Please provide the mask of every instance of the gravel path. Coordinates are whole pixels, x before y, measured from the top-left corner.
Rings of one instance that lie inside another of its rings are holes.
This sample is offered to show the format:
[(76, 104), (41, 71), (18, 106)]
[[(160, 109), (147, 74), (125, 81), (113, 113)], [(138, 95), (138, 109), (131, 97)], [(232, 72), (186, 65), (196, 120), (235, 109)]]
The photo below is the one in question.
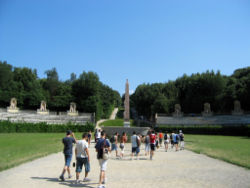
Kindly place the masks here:
[[(151, 161), (143, 155), (144, 151), (143, 148), (139, 160), (130, 160), (129, 154), (131, 145), (127, 144), (125, 152), (127, 154), (123, 160), (115, 159), (114, 152), (108, 162), (107, 179), (108, 181), (105, 187), (112, 188), (130, 188), (134, 187), (139, 188), (151, 188), (182, 187), (180, 188), (191, 187), (203, 188), (210, 187), (231, 187), (233, 188), (250, 187), (250, 170), (245, 169), (231, 164), (202, 155), (191, 152), (186, 150), (177, 152), (173, 151), (166, 152), (162, 149), (157, 150), (156, 154), (153, 160)], [(77, 187), (97, 187), (99, 172), (99, 167), (94, 148), (94, 144), (92, 144), (90, 149), (91, 157), (91, 170), (89, 177), (92, 181), (88, 183), (83, 183), (76, 185), (74, 182), (75, 177), (74, 170), (72, 167), (73, 177), (70, 181), (68, 178), (65, 182), (58, 181), (58, 177), (62, 169), (64, 161), (63, 154), (59, 153), (50, 155), (2, 172), (0, 174), (0, 184), (2, 188), (22, 187), (29, 188), (34, 187), (38, 188)]]

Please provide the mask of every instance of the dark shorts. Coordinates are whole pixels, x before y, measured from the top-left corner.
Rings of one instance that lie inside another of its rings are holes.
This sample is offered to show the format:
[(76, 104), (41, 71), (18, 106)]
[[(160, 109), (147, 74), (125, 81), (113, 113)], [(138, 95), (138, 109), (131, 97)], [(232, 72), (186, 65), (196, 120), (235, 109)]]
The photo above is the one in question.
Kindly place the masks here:
[(174, 142), (174, 145), (177, 145), (178, 143), (179, 142)]
[(162, 142), (162, 138), (159, 139), (160, 145)]
[(76, 172), (82, 172), (82, 170), (83, 164), (85, 167), (85, 172), (89, 172), (90, 170), (90, 165), (88, 161), (88, 158), (77, 158), (76, 167)]
[(69, 168), (72, 158), (72, 154), (67, 155), (67, 154), (64, 155), (65, 159), (65, 166), (68, 166)]
[(140, 152), (140, 148), (138, 147), (132, 147), (132, 153), (134, 153), (138, 154)]
[(152, 151), (155, 151), (155, 144), (150, 144), (150, 147)]

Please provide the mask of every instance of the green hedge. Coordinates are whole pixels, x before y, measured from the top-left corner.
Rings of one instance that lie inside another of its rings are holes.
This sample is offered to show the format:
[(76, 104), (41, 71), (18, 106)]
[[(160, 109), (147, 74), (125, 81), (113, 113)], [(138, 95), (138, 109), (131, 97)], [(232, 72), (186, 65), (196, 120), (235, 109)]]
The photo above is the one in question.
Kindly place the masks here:
[(211, 125), (209, 126), (163, 126), (155, 127), (156, 132), (157, 131), (170, 132), (172, 131), (181, 130), (185, 133), (190, 134), (194, 134), (213, 135), (218, 135), (237, 136), (246, 136), (250, 137), (250, 125), (232, 126), (225, 126), (217, 125), (213, 126)]
[(68, 130), (72, 130), (74, 132), (85, 132), (90, 131), (88, 130), (94, 131), (94, 126), (93, 124), (88, 122), (84, 125), (75, 125), (70, 123), (63, 125), (56, 124), (38, 123), (13, 123), (9, 121), (0, 121), (0, 133), (25, 133), (32, 132), (41, 133), (64, 132)]

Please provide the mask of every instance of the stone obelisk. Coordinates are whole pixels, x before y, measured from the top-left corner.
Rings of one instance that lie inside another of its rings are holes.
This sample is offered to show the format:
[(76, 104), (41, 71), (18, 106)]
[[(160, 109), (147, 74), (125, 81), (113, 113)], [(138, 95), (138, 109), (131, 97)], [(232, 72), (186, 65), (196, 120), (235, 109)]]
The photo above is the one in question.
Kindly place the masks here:
[(130, 127), (130, 115), (129, 100), (129, 85), (128, 80), (127, 78), (125, 89), (125, 94), (124, 109), (125, 107), (124, 116), (124, 127)]

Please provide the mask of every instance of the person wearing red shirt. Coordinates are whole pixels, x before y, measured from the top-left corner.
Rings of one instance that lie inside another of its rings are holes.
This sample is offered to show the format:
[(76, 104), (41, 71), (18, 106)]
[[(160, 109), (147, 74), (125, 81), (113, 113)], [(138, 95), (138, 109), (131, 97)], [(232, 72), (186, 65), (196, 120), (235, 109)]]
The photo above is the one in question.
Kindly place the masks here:
[(154, 153), (155, 149), (156, 139), (155, 131), (152, 131), (150, 135), (150, 145), (151, 149), (150, 154), (150, 160), (152, 160)]

